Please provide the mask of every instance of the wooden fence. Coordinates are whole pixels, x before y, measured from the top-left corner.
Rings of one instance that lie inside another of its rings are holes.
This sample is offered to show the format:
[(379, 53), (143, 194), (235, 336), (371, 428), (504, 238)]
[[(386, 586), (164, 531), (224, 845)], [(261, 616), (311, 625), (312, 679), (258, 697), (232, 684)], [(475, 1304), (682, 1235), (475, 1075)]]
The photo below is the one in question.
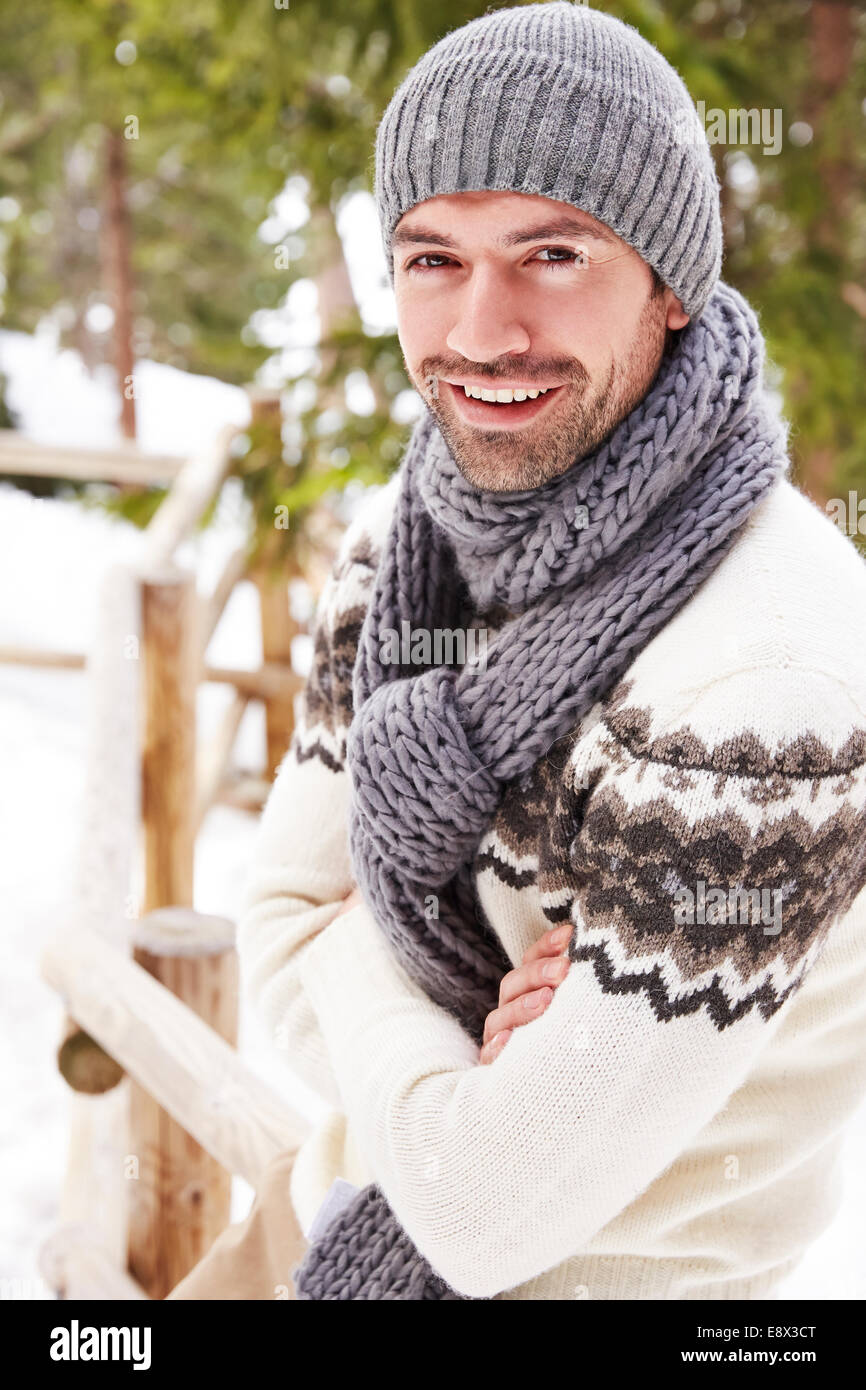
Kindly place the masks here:
[[(245, 547), (230, 555), (211, 594), (199, 598), (194, 575), (178, 565), (176, 555), (232, 472), (232, 442), (238, 430), (231, 425), (192, 460), (143, 454), (130, 445), (104, 452), (42, 447), (0, 430), (0, 473), (169, 486), (131, 567), (140, 605), (140, 833), (144, 889), (139, 919), (119, 915), (109, 937), (82, 924), (59, 923), (41, 956), (42, 975), (61, 997), (66, 1013), (58, 1049), (58, 1066), (72, 1090), (69, 1153), (58, 1226), (39, 1252), (42, 1273), (61, 1298), (163, 1298), (202, 1256), (230, 1220), (231, 1175), (237, 1173), (256, 1186), (262, 1170), (277, 1153), (300, 1145), (309, 1123), (244, 1065), (237, 1054), (238, 984), (233, 922), (194, 911), (193, 866), (196, 835), (209, 808), (220, 801), (260, 810), (292, 732), (293, 702), (301, 683), (291, 667), (291, 640), (297, 629), (288, 610), (288, 574), (247, 566)], [(260, 602), (263, 661), (254, 672), (214, 666), (206, 660), (207, 648), (235, 586), (247, 578), (255, 584)], [(227, 777), (234, 741), (249, 700), (263, 702), (267, 735), (266, 768), (240, 786)], [(235, 692), (221, 724), (207, 748), (196, 748), (196, 690), (202, 680), (229, 684)], [(0, 646), (0, 663), (84, 671), (89, 660), (85, 654)], [(252, 413), (275, 410), (275, 393), (252, 393)]]

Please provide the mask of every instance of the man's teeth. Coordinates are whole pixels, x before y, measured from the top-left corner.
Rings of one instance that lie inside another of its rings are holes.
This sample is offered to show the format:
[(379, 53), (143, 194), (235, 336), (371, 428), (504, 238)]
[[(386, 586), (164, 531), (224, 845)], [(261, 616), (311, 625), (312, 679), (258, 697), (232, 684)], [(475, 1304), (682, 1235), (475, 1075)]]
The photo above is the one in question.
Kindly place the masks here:
[(525, 389), (501, 389), (493, 390), (471, 387), (464, 385), (465, 396), (491, 402), (504, 403), (520, 402), (528, 399), (534, 399), (541, 395), (546, 394), (551, 388)]

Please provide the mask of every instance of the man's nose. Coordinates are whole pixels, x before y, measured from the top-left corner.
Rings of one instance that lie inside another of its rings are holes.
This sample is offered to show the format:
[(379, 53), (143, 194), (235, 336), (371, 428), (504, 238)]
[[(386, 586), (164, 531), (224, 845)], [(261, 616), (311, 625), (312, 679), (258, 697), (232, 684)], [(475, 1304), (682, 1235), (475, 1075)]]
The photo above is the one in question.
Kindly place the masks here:
[(471, 362), (485, 362), (510, 353), (524, 353), (530, 348), (530, 336), (520, 314), (518, 303), (501, 275), (491, 268), (475, 268), (458, 293), (456, 317), (446, 339), (448, 348)]

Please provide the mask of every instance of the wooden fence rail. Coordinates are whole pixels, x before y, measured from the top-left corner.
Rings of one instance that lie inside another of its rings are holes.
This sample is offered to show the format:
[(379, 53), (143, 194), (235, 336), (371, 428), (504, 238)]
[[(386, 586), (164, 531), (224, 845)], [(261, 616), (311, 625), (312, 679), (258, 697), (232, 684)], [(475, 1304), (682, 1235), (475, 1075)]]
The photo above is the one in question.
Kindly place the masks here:
[[(167, 987), (95, 932), (59, 930), (49, 941), (41, 956), (41, 975), (62, 997), (68, 1013), (124, 1068), (132, 1083), (170, 1115), (181, 1133), (189, 1135), (223, 1170), (243, 1176), (255, 1188), (265, 1167), (279, 1153), (296, 1150), (309, 1131), (310, 1122), (247, 1066), (228, 1043)], [(164, 1297), (194, 1263), (187, 1247), (195, 1222), (180, 1223), (176, 1239), (155, 1251), (155, 1268), (146, 1267), (142, 1283), (108, 1251), (102, 1232), (86, 1220), (63, 1220), (40, 1249), (39, 1268), (59, 1297), (77, 1300), (131, 1300)], [(89, 1183), (90, 1173), (71, 1174), (71, 1186)], [(80, 1164), (91, 1164), (94, 1156), (87, 1148), (77, 1156)], [(139, 1183), (144, 1175), (130, 1172), (130, 1185)], [(134, 1214), (138, 1203), (132, 1199), (128, 1204)], [(135, 1237), (134, 1215), (129, 1232)]]
[(77, 481), (101, 481), (150, 486), (165, 486), (170, 484), (188, 462), (184, 457), (143, 453), (134, 445), (119, 445), (111, 449), (88, 449), (42, 444), (26, 438), (15, 430), (0, 430), (0, 475), (49, 477)]
[(107, 946), (102, 935), (84, 930), (73, 935), (61, 928), (51, 937), (42, 953), (40, 965), (43, 978), (61, 995), (69, 1012), (204, 1148), (229, 1170), (256, 1186), (265, 1167), (280, 1152), (298, 1147), (310, 1131), (310, 1122), (246, 1065), (233, 1048), (140, 965)]

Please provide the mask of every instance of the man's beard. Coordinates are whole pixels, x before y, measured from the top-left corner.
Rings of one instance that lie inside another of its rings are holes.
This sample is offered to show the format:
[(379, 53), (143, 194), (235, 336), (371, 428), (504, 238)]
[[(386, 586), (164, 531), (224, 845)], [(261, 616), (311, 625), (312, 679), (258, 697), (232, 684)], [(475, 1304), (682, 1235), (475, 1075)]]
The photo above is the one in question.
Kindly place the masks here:
[[(562, 382), (563, 401), (551, 403), (549, 418), (516, 430), (485, 429), (464, 424), (435, 388), (422, 393), (462, 476), (476, 489), (497, 492), (516, 492), (534, 489), (561, 475), (596, 449), (645, 396), (654, 381), (672, 336), (665, 328), (665, 311), (662, 297), (649, 297), (641, 315), (630, 350), (622, 361), (614, 359), (604, 380), (594, 386), (582, 364), (574, 359), (546, 359), (532, 368), (527, 383)], [(493, 390), (497, 380), (519, 377), (520, 363), (444, 365), (445, 359), (426, 359), (422, 366), (423, 380), (429, 385), (431, 378), (468, 375), (489, 381)]]

